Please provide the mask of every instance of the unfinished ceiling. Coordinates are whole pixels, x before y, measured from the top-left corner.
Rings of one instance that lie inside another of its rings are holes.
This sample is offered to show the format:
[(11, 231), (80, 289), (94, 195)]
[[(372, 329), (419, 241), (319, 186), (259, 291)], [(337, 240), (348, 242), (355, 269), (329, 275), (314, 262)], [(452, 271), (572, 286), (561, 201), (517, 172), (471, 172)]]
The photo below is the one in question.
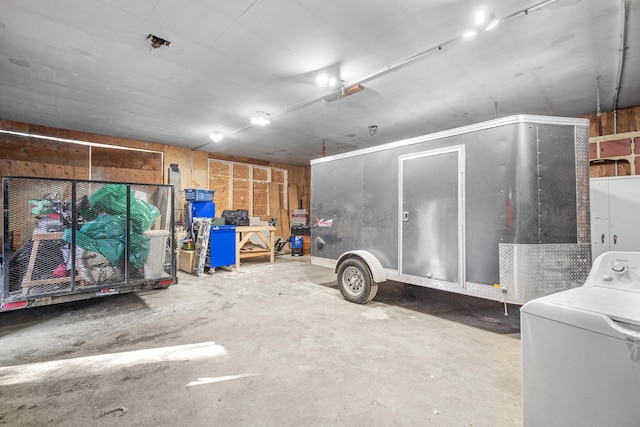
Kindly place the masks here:
[[(238, 156), (300, 164), (321, 156), (323, 141), (329, 155), (514, 114), (576, 116), (640, 105), (640, 2), (635, 0), (507, 0), (394, 0), (374, 2), (369, 0), (217, 0), (3, 0), (0, 4), (0, 118), (100, 134), (143, 140)], [(489, 31), (482, 23), (475, 38), (461, 36), (476, 27), (474, 15), (481, 8), (501, 21)], [(322, 87), (315, 83), (320, 72), (333, 72), (341, 81), (337, 87)], [(251, 125), (251, 117), (260, 112), (271, 122), (267, 126)], [(359, 83), (365, 89), (344, 97), (341, 93)], [(219, 143), (208, 138), (213, 131), (225, 136)]]

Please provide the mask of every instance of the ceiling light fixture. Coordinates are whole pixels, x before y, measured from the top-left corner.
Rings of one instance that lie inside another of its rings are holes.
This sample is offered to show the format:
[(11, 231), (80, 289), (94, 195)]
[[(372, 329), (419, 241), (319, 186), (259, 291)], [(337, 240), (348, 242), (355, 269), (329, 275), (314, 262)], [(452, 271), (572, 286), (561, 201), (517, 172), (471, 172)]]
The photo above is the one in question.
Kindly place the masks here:
[(266, 126), (264, 125), (270, 124), (270, 120), (266, 117), (270, 114), (260, 111), (256, 113), (256, 115), (251, 118), (251, 122), (253, 125)]
[(336, 77), (325, 74), (320, 74), (316, 79), (316, 83), (318, 86), (327, 88), (336, 87), (339, 81), (340, 80)]
[(499, 22), (499, 21), (494, 12), (488, 13), (485, 9), (481, 9), (476, 11), (474, 15), (475, 21), (475, 28), (464, 33), (463, 36), (465, 38), (470, 38), (476, 35), (481, 32), (490, 30), (496, 26)]
[(209, 138), (213, 141), (216, 142), (220, 142), (224, 137), (223, 133), (213, 132), (209, 134)]

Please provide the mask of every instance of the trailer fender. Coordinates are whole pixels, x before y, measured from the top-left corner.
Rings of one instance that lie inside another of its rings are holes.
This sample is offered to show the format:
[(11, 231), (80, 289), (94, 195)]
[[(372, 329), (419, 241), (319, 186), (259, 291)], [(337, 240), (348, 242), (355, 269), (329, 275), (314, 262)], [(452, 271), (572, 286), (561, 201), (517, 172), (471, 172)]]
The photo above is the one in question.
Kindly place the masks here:
[(379, 261), (374, 255), (367, 251), (363, 250), (356, 250), (347, 252), (341, 255), (336, 264), (334, 272), (337, 273), (340, 265), (347, 259), (352, 258), (358, 258), (365, 262), (369, 269), (371, 273), (374, 283), (381, 283), (387, 280), (384, 269)]

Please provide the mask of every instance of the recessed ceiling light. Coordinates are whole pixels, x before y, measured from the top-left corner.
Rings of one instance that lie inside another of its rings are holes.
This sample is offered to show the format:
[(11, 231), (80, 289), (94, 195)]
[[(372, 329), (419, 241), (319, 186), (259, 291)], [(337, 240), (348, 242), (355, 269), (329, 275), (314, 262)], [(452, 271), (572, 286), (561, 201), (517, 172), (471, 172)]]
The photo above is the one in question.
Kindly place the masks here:
[(214, 132), (213, 132), (209, 134), (210, 139), (214, 141), (214, 142), (218, 142), (222, 140), (224, 137), (224, 135), (220, 133)]

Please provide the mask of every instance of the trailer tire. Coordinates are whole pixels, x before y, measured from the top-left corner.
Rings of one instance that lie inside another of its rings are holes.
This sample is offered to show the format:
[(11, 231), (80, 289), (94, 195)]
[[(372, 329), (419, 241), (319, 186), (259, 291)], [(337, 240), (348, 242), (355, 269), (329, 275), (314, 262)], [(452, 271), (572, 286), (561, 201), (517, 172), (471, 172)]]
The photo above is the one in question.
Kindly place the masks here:
[(374, 298), (378, 289), (378, 284), (374, 281), (369, 267), (361, 260), (357, 258), (348, 258), (341, 263), (337, 272), (338, 282), (338, 286), (343, 297), (348, 301), (360, 304), (366, 304)]

